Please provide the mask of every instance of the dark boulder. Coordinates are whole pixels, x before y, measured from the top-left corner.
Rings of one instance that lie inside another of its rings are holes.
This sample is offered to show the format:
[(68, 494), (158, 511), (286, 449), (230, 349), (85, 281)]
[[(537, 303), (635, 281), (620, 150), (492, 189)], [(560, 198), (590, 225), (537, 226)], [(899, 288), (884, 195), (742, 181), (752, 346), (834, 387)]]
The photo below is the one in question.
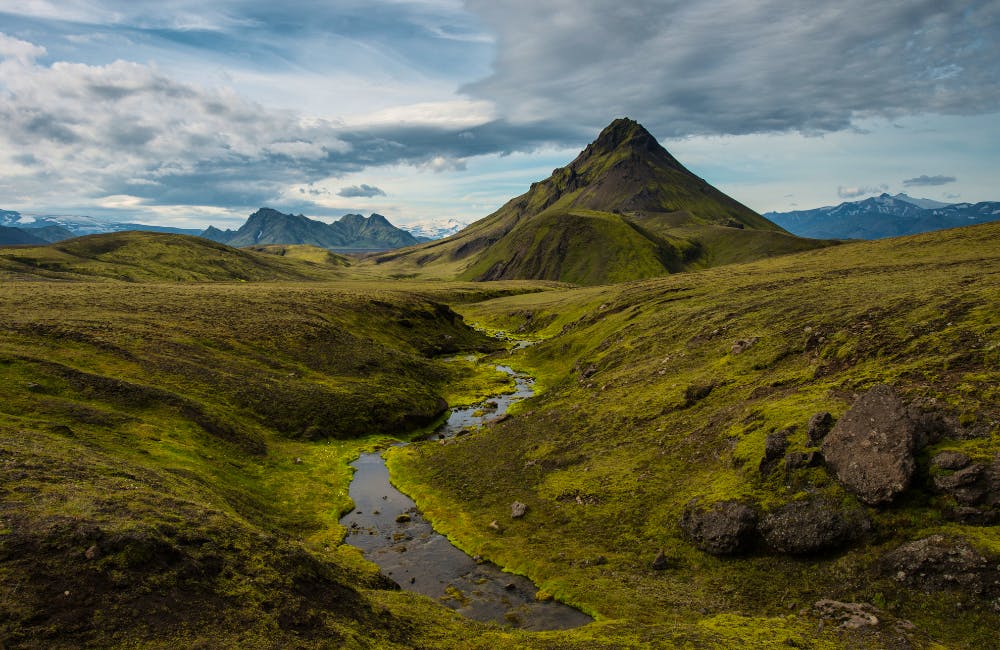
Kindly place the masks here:
[(869, 505), (887, 504), (909, 487), (916, 467), (914, 455), (917, 449), (917, 424), (910, 416), (906, 406), (890, 386), (876, 385), (858, 398), (847, 413), (837, 422), (823, 442), (822, 451), (825, 461), (841, 483)]
[(883, 571), (905, 586), (928, 592), (954, 590), (977, 597), (996, 597), (1000, 592), (1000, 558), (988, 558), (974, 548), (964, 538), (950, 538), (943, 535), (934, 535), (903, 545), (882, 557)]
[(755, 540), (755, 531), (757, 520), (757, 512), (752, 506), (736, 501), (724, 501), (715, 503), (707, 507), (701, 507), (696, 499), (688, 504), (680, 522), (681, 528), (696, 547), (703, 551), (716, 555), (730, 555), (748, 550)]
[(807, 444), (812, 447), (820, 445), (823, 439), (830, 431), (833, 426), (834, 421), (830, 413), (825, 412), (815, 414), (811, 417), (807, 426)]
[(861, 509), (845, 510), (820, 497), (808, 500), (791, 502), (763, 516), (758, 529), (768, 547), (777, 552), (796, 555), (804, 555), (830, 551), (843, 547), (867, 533), (870, 528), (870, 521)]
[(766, 437), (765, 444), (764, 454), (759, 465), (759, 470), (761, 474), (769, 474), (783, 457), (788, 446), (788, 434), (792, 432), (789, 428), (784, 430), (770, 434)]

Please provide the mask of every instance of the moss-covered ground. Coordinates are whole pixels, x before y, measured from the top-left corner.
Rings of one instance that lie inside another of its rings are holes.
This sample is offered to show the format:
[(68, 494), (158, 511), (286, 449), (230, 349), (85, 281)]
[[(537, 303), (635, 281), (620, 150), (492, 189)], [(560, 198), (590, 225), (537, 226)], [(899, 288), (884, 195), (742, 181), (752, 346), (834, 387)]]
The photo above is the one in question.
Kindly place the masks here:
[[(929, 457), (942, 449), (959, 449), (988, 462), (1000, 451), (1000, 228), (995, 224), (888, 241), (852, 244), (799, 255), (628, 284), (507, 297), (460, 307), (468, 321), (546, 340), (517, 353), (511, 364), (537, 374), (542, 394), (518, 405), (512, 418), (450, 444), (394, 450), (389, 459), (394, 478), (459, 546), (533, 578), (546, 590), (605, 621), (628, 621), (638, 630), (664, 625), (742, 639), (744, 645), (833, 643), (848, 647), (912, 644), (970, 648), (991, 647), (1000, 618), (996, 604), (957, 591), (928, 594), (899, 587), (880, 566), (878, 557), (902, 543), (935, 533), (960, 534), (994, 555), (1000, 541), (997, 527), (963, 525), (946, 519), (948, 501), (927, 488)], [(760, 473), (766, 435), (792, 427), (789, 451), (807, 450), (806, 426), (811, 416), (824, 410), (841, 417), (856, 395), (877, 383), (893, 384), (909, 402), (942, 415), (955, 425), (950, 435), (921, 452), (917, 483), (895, 506), (867, 510), (874, 527), (869, 537), (837, 553), (801, 558), (762, 553), (740, 558), (717, 558), (695, 549), (677, 525), (686, 503), (737, 498), (767, 509), (817, 493), (854, 507), (861, 507), (822, 467)], [(819, 636), (807, 609), (820, 598), (876, 604), (888, 621), (866, 638)], [(513, 521), (508, 513), (513, 500), (529, 504), (529, 515)], [(661, 549), (670, 563), (666, 570), (653, 570), (650, 563)], [(754, 338), (758, 341), (742, 353), (733, 353), (734, 342)], [(899, 632), (896, 618), (915, 623), (916, 633)], [(502, 534), (487, 526), (493, 519), (503, 523)]]
[[(938, 532), (963, 535), (986, 553), (1000, 553), (998, 528), (961, 525), (944, 516), (949, 504), (919, 481), (896, 506), (869, 511), (872, 534), (835, 554), (800, 558), (761, 553), (727, 560), (697, 551), (677, 527), (685, 503), (739, 497), (766, 509), (815, 493), (860, 507), (821, 467), (759, 473), (766, 435), (793, 426), (790, 451), (806, 449), (805, 422), (819, 410), (842, 416), (855, 395), (876, 383), (892, 383), (906, 399), (953, 420), (953, 434), (921, 452), (919, 473), (926, 477), (931, 453), (954, 448), (987, 461), (1000, 451), (1000, 226), (989, 225), (890, 241), (852, 244), (764, 261), (618, 285), (577, 289), (537, 283), (323, 281), (301, 261), (266, 255), (309, 282), (274, 282), (273, 268), (245, 283), (204, 283), (210, 276), (171, 277), (169, 267), (217, 268), (216, 252), (197, 251), (199, 265), (134, 263), (159, 284), (118, 276), (131, 262), (88, 249), (82, 269), (55, 269), (15, 261), (0, 277), (0, 642), (4, 647), (476, 648), (991, 647), (1000, 617), (993, 604), (954, 592), (926, 593), (901, 587), (879, 567), (878, 557), (902, 543)], [(510, 418), (454, 441), (416, 444), (388, 453), (394, 480), (457, 545), (534, 579), (542, 590), (597, 617), (596, 623), (574, 630), (533, 633), (474, 623), (423, 597), (398, 591), (343, 540), (339, 516), (349, 508), (350, 459), (432, 425), (446, 403), (467, 404), (508, 385), (489, 365), (453, 359), (468, 354), (488, 355), (537, 375), (540, 395), (517, 405)], [(819, 598), (873, 603), (883, 623), (868, 631), (845, 631), (808, 611)], [(542, 342), (512, 354), (466, 323)], [(509, 518), (514, 500), (529, 504), (525, 518)], [(737, 355), (733, 343), (756, 337), (756, 343)], [(663, 571), (650, 566), (661, 550), (669, 563)]]

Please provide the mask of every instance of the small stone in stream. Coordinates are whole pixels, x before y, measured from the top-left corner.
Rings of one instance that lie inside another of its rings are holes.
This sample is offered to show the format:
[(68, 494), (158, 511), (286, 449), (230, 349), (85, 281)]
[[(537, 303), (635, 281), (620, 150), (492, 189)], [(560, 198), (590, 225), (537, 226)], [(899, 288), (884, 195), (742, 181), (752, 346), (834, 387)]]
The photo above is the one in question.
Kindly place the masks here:
[(415, 577), (411, 577), (410, 582), (410, 584), (414, 584), (416, 580)]
[(515, 501), (511, 506), (511, 518), (516, 519), (524, 517), (528, 509), (528, 505), (518, 501)]
[(382, 500), (387, 500), (387, 496), (384, 495), (380, 498), (382, 498)]
[(512, 591), (512, 590), (516, 589), (516, 585), (512, 582), (511, 582), (504, 584), (504, 589), (508, 591)]
[(405, 523), (411, 521), (411, 516), (405, 513), (402, 513), (395, 518), (396, 523)]
[(665, 554), (665, 553), (661, 550), (653, 561), (651, 567), (655, 570), (664, 570), (670, 567), (670, 563)]

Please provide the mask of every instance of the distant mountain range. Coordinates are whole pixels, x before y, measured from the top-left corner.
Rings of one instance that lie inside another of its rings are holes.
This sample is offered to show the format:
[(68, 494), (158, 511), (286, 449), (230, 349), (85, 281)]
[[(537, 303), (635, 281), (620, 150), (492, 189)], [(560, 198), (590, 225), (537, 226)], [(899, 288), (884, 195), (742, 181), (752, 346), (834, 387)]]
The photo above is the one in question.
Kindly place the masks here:
[(764, 214), (768, 219), (797, 235), (805, 237), (829, 239), (877, 239), (907, 235), (992, 221), (1000, 219), (1000, 202), (963, 203), (947, 204), (927, 199), (915, 199), (904, 194), (891, 195), (885, 193), (877, 197), (809, 210), (786, 212), (771, 212)]
[(448, 236), (463, 228), (465, 224), (454, 219), (417, 222), (405, 229), (394, 226), (384, 216), (376, 214), (366, 218), (359, 214), (348, 214), (329, 224), (300, 215), (285, 214), (269, 208), (262, 208), (256, 212), (237, 230), (223, 230), (213, 227), (203, 230), (166, 227), (127, 222), (112, 222), (86, 216), (27, 216), (15, 211), (0, 210), (0, 245), (38, 245), (53, 243), (80, 236), (128, 231), (143, 231), (195, 235), (236, 247), (278, 244), (290, 245), (297, 244), (311, 245), (338, 251), (382, 251), (416, 244)]
[(202, 237), (235, 247), (275, 244), (305, 244), (338, 251), (366, 250), (371, 251), (383, 251), (417, 244), (428, 239), (419, 239), (408, 232), (392, 225), (384, 216), (377, 214), (366, 217), (359, 214), (348, 214), (330, 224), (300, 215), (287, 214), (268, 208), (262, 208), (250, 216), (245, 224), (237, 230), (222, 230), (211, 227), (200, 233)]
[(52, 243), (84, 235), (129, 231), (144, 231), (196, 235), (200, 234), (201, 230), (175, 228), (125, 222), (111, 222), (87, 216), (27, 216), (15, 211), (0, 210), (0, 245), (37, 244)]

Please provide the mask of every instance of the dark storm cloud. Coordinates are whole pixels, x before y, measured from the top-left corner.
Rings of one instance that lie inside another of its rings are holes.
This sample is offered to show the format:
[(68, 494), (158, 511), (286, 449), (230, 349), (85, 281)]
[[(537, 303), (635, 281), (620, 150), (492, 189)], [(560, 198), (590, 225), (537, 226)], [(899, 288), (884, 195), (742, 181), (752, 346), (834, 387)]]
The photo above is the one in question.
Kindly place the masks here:
[(377, 187), (365, 184), (343, 187), (337, 194), (342, 197), (350, 198), (361, 197), (369, 198), (377, 196), (386, 196), (385, 191)]
[(687, 0), (638, 0), (626, 3), (597, 0), (465, 0), (498, 36), (498, 50), (493, 75), (464, 87), (471, 96), (496, 101), (502, 115), (517, 122), (556, 118), (597, 128), (616, 115), (628, 114), (645, 123), (659, 137), (780, 131), (826, 132), (849, 128), (857, 118), (927, 113), (972, 114), (995, 111), (1000, 103), (1000, 38), (1000, 3), (993, 1), (914, 0), (893, 2), (789, 0), (691, 2)]
[(909, 187), (932, 186), (938, 186), (956, 182), (957, 178), (952, 176), (940, 175), (930, 176), (926, 175), (922, 175), (917, 177), (904, 180), (902, 185)]

